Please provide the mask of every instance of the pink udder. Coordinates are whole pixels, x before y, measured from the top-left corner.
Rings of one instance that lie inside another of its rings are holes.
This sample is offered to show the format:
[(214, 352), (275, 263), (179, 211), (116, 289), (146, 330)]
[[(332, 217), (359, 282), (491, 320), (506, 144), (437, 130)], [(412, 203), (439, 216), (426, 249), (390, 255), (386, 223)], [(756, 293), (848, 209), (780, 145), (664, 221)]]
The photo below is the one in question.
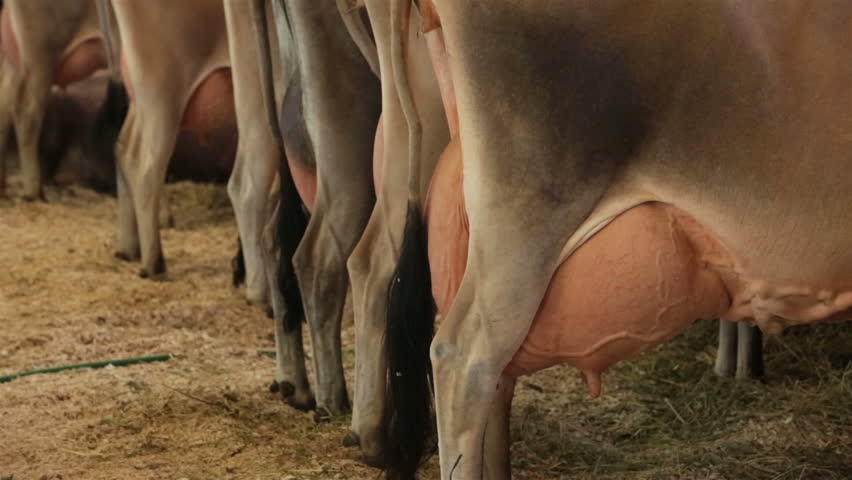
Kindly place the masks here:
[[(637, 206), (622, 214), (578, 248), (557, 270), (524, 342), (504, 372), (511, 376), (527, 374), (564, 362), (572, 364), (585, 374), (592, 396), (600, 394), (600, 374), (618, 361), (629, 358), (650, 347), (668, 340), (684, 330), (697, 318), (713, 318), (728, 308), (728, 297), (718, 276), (704, 267), (693, 250), (692, 237), (680, 227), (674, 208), (665, 204), (650, 203)], [(456, 140), (442, 156), (433, 179), (427, 203), (430, 266), (432, 270), (433, 293), (440, 312), (446, 313), (456, 294), (465, 268), (467, 253), (468, 228), (462, 193), (462, 168), (461, 153)]]
[(219, 68), (208, 75), (196, 88), (186, 105), (181, 124), (182, 129), (187, 130), (199, 135), (202, 139), (211, 132), (219, 131), (236, 126), (236, 118), (234, 102), (233, 83), (230, 68)]
[(632, 208), (620, 215), (576, 250), (556, 271), (538, 312), (524, 342), (507, 369), (509, 375), (528, 374), (562, 362), (572, 364), (584, 373), (593, 397), (600, 393), (600, 374), (615, 363), (634, 356), (650, 347), (667, 341), (683, 331), (699, 318), (711, 319), (728, 309), (729, 302), (724, 286), (716, 274), (704, 268), (697, 256), (690, 239), (677, 222), (670, 206), (647, 202)]
[(58, 86), (65, 87), (73, 83), (89, 77), (98, 70), (107, 67), (107, 62), (106, 51), (103, 42), (97, 38), (93, 38), (83, 42), (77, 46), (63, 58), (58, 67), (54, 82)]
[(289, 168), (297, 190), (302, 200), (309, 212), (313, 212), (316, 200), (317, 182), (317, 175), (315, 166), (307, 164), (305, 160), (297, 158), (291, 150), (287, 149), (285, 144), (285, 150), (287, 150), (287, 156)]
[(428, 254), (432, 279), (432, 292), (440, 313), (445, 314), (455, 297), (464, 272), (467, 259), (469, 231), (463, 196), (463, 183), (460, 141), (456, 136), (442, 154), (436, 166), (430, 185), (425, 204), (425, 214), (427, 226)]

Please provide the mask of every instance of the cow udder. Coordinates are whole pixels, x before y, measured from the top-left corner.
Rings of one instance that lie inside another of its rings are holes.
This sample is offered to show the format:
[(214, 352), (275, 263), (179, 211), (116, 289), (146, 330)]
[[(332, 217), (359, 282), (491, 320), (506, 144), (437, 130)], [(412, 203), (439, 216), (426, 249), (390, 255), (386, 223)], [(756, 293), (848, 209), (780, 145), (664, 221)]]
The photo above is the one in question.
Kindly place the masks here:
[[(620, 215), (580, 247), (558, 268), (522, 345), (504, 372), (511, 376), (529, 374), (562, 362), (572, 364), (584, 373), (592, 396), (600, 394), (600, 374), (614, 364), (670, 339), (687, 328), (696, 319), (714, 317), (727, 310), (729, 301), (721, 280), (698, 260), (689, 236), (681, 227), (671, 206), (654, 203), (637, 206)], [(464, 205), (461, 149), (456, 138), (443, 154), (435, 171), (427, 201), (428, 245), (434, 297), (441, 313), (446, 314), (458, 290), (466, 266), (469, 231)]]

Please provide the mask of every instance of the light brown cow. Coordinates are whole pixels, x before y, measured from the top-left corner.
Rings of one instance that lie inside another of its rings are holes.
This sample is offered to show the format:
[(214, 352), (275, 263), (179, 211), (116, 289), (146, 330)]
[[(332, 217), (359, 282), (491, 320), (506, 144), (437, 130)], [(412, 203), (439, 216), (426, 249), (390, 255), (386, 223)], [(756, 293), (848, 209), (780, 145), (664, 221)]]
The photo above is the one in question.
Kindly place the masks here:
[[(388, 313), (380, 301), (394, 272), (397, 252), (391, 252), (367, 234), (350, 262), (350, 268), (368, 255), (373, 256), (366, 285), (362, 286), (356, 270), (352, 269), (353, 289), (364, 289), (372, 294), (363, 297), (371, 301), (364, 310), (356, 309), (356, 373), (356, 394), (351, 431), (344, 442), (348, 445), (361, 445), (367, 463), (378, 464), (386, 454), (392, 456), (395, 445), (383, 445), (388, 426), (380, 423), (383, 410), (390, 406), (409, 407), (428, 402), (428, 386), (421, 382), (419, 392), (410, 391), (411, 385), (404, 385), (406, 376), (390, 374), (391, 381), (390, 398), (385, 397), (387, 373), (382, 370), (387, 352), (383, 349), (374, 347), (375, 339), (386, 337), (384, 320)], [(426, 36), (414, 35), (415, 25), (409, 29), (405, 49), (407, 62), (411, 63), (419, 55), (426, 59), (425, 44), (429, 46), (436, 71), (407, 68), (412, 78), (411, 94), (415, 97), (422, 130), (423, 154), (419, 180), (414, 180), (413, 184), (429, 183), (433, 161), (427, 152), (442, 150), (447, 142), (446, 127), (454, 138), (458, 131), (458, 118), (442, 36), (437, 31), (437, 18), (428, 9), (419, 28)], [(376, 159), (376, 179), (379, 201), (386, 199), (391, 206), (375, 209), (371, 222), (372, 228), (383, 223), (391, 230), (387, 238), (395, 238), (393, 231), (402, 231), (402, 206), (409, 198), (402, 185), (410, 181), (408, 165), (392, 155), (389, 164), (382, 165), (381, 160), (385, 158), (381, 148), (386, 144), (400, 150), (407, 149), (409, 132), (403, 124), (395, 123), (391, 134), (382, 134), (382, 121), (377, 136)], [(762, 374), (761, 337), (754, 327), (722, 321), (720, 331), (720, 349), (716, 370), (720, 375), (735, 375), (739, 378)], [(380, 51), (391, 56), (391, 42), (389, 2), (372, 2), (371, 20)], [(441, 223), (429, 223), (430, 250), (455, 249), (465, 245), (466, 238), (445, 238), (433, 229), (442, 230)], [(385, 66), (383, 84), (387, 96), (399, 105), (398, 93), (390, 67)], [(436, 77), (446, 94), (440, 99), (423, 88), (423, 74), (430, 78)], [(403, 347), (396, 353), (402, 361), (411, 364), (417, 353)], [(446, 297), (453, 286), (445, 282), (436, 286), (435, 297), (439, 300)], [(442, 214), (445, 219), (458, 218), (456, 208)], [(440, 204), (444, 196), (434, 193), (430, 201)], [(431, 268), (460, 268), (439, 263)], [(396, 173), (383, 178), (382, 169)], [(447, 152), (459, 152), (457, 142)], [(396, 211), (398, 222), (394, 227), (392, 213)], [(439, 115), (442, 101), (446, 119)], [(415, 283), (413, 289), (423, 291), (423, 287)], [(420, 198), (426, 198), (426, 191), (421, 191)], [(405, 298), (408, 304), (416, 295)], [(384, 420), (392, 419), (394, 415), (385, 415)], [(432, 300), (420, 297), (426, 304)], [(421, 353), (424, 357), (429, 353), (424, 349)], [(397, 427), (392, 420), (390, 429)], [(440, 191), (433, 183), (431, 188)], [(438, 210), (445, 207), (429, 207)], [(396, 292), (406, 289), (397, 287)]]
[[(356, 359), (355, 392), (351, 430), (345, 441), (346, 445), (359, 445), (368, 464), (381, 464), (386, 452), (384, 420), (387, 408), (386, 354), (382, 340), (385, 336), (388, 315), (387, 297), (401, 248), (406, 221), (409, 177), (408, 153), (410, 148), (409, 133), (393, 77), (390, 46), (391, 30), (390, 3), (386, 0), (366, 0), (366, 7), (377, 47), (382, 93), (382, 117), (377, 130), (374, 157), (374, 173), (376, 185), (376, 204), (366, 229), (348, 263), (351, 281), (356, 330)], [(417, 98), (422, 120), (422, 141), (418, 150), (423, 161), (417, 183), (424, 197), (437, 158), (449, 141), (448, 130), (438, 84), (430, 62), (425, 39), (418, 34), (419, 16), (415, 11), (410, 19), (406, 65), (412, 73), (411, 88)], [(403, 403), (414, 405), (428, 401), (428, 390), (420, 393), (408, 395)]]
[(117, 145), (119, 224), (118, 257), (127, 260), (142, 259), (141, 276), (146, 277), (163, 274), (166, 269), (161, 247), (157, 214), (167, 167), (180, 131), (191, 132), (203, 143), (224, 149), (236, 147), (236, 127), (224, 11), (220, 0), (187, 0), (179, 2), (160, 0), (141, 2), (130, 0), (114, 0), (112, 4), (119, 31), (122, 77), (132, 102)]
[(95, 0), (7, 0), (0, 16), (0, 32), (2, 36), (3, 59), (0, 65), (0, 129), (4, 134), (0, 145), (0, 195), (5, 187), (4, 163), (5, 135), (10, 123), (14, 124), (22, 170), (24, 186), (23, 195), (26, 199), (40, 198), (42, 177), (38, 154), (38, 143), (41, 133), (43, 120), (52, 85), (63, 87), (88, 76), (107, 65), (103, 40), (99, 27)]
[[(269, 301), (269, 275), (273, 274), (276, 260), (265, 257), (262, 239), (264, 225), (270, 220), (272, 211), (269, 204), (274, 180), (278, 173), (281, 148), (266, 113), (265, 97), (261, 77), (261, 58), (255, 30), (252, 0), (224, 0), (228, 40), (239, 138), (233, 172), (228, 183), (228, 193), (234, 208), (238, 227), (245, 272), (246, 296), (249, 302), (258, 305), (266, 305)], [(283, 80), (286, 74), (275, 79), (274, 104), (280, 104), (286, 86)], [(276, 47), (270, 56), (276, 67), (281, 63)], [(279, 46), (277, 41), (266, 42), (275, 47)]]
[[(380, 107), (379, 86), (370, 63), (358, 49), (366, 43), (353, 41), (348, 32), (365, 28), (356, 24), (357, 12), (340, 15), (337, 0), (276, 2), (276, 22), (285, 72), (289, 72), (287, 90), (281, 111), (280, 124), (289, 177), (282, 176), (282, 193), (277, 231), (280, 244), (281, 278), (287, 278), (292, 271), (296, 274), (302, 294), (293, 289), (292, 281), (279, 286), (285, 294), (287, 317), (281, 334), (288, 337), (289, 352), (279, 348), (279, 356), (289, 356), (298, 378), (304, 368), (300, 342), (300, 313), (294, 309), (304, 300), (304, 316), (310, 328), (317, 376), (317, 414), (319, 418), (344, 413), (350, 407), (343, 374), (340, 332), (348, 283), (346, 263), (364, 230), (374, 203), (371, 168), (374, 133)], [(297, 226), (298, 212), (293, 212), (295, 189), (311, 213), (303, 239), (295, 244), (287, 231)], [(282, 393), (294, 394), (288, 401), (306, 397), (304, 387), (288, 379), (280, 385)]]
[[(848, 246), (852, 178), (847, 175), (852, 90), (847, 53), (852, 46), (849, 8), (815, 2), (595, 2), (499, 1), (437, 0), (434, 7), (448, 53), (435, 66), (450, 71), (451, 89), (458, 101), (459, 135), (437, 167), (429, 219), (438, 237), (429, 255), (434, 291), (444, 318), (430, 349), (435, 382), (441, 473), (443, 479), (509, 478), (509, 413), (515, 378), (566, 361), (583, 372), (593, 396), (600, 392), (602, 372), (614, 364), (675, 336), (700, 317), (748, 321), (773, 334), (791, 325), (845, 319), (852, 307), (852, 254)], [(418, 373), (401, 364), (389, 366), (403, 377)], [(420, 456), (410, 453), (401, 463), (416, 468)], [(406, 312), (431, 322), (432, 311)], [(406, 83), (405, 72), (395, 78), (401, 91)], [(417, 111), (405, 116), (415, 126)]]

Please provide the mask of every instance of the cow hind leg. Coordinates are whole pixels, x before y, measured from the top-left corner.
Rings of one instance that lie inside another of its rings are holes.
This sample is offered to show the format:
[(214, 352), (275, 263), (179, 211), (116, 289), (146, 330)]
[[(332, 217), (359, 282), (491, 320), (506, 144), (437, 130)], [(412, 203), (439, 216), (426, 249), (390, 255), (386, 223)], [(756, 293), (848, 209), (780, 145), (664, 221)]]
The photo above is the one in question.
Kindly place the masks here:
[[(355, 322), (355, 393), (350, 431), (344, 439), (344, 446), (359, 446), (363, 455), (363, 461), (369, 465), (378, 466), (382, 465), (385, 450), (383, 420), (386, 404), (386, 357), (383, 340), (387, 315), (387, 294), (395, 266), (394, 262), (401, 242), (404, 209), (386, 208), (379, 199), (362, 237), (347, 264), (351, 279), (353, 311)], [(397, 219), (388, 218), (387, 213), (396, 214)], [(391, 225), (399, 225), (397, 233), (391, 229)]]
[(130, 109), (126, 120), (119, 134), (119, 138), (116, 147), (116, 189), (118, 210), (117, 214), (118, 226), (118, 245), (115, 254), (116, 258), (125, 261), (138, 261), (141, 255), (136, 215), (129, 183), (121, 161), (125, 151), (131, 148), (131, 143), (135, 141), (133, 133), (135, 122), (135, 111)]
[(41, 69), (33, 69), (23, 75), (18, 93), (17, 104), (14, 121), (23, 181), (23, 199), (32, 200), (43, 198), (42, 187), (42, 176), (38, 148), (47, 101), (49, 96), (52, 72)]
[(507, 216), (484, 237), (476, 237), (477, 227), (471, 226), (470, 252), (466, 271), (457, 295), (431, 345), (431, 356), (434, 375), (442, 479), (466, 480), (483, 478), (484, 467), (503, 460), (509, 455), (507, 442), (501, 447), (504, 451), (484, 450), (486, 432), (489, 422), (489, 414), (500, 399), (499, 391), (502, 373), (524, 340), (556, 266), (564, 232), (550, 232), (528, 226), (517, 228), (522, 222)]
[(510, 430), (510, 418), (512, 401), (515, 387), (516, 379), (512, 377), (502, 376), (499, 382), (497, 398), (492, 406), (485, 429), (484, 460), (484, 478), (493, 479), (511, 478), (511, 469), (509, 452), (511, 443)]
[[(355, 173), (344, 167), (339, 172), (346, 172), (342, 182), (335, 182), (333, 178), (326, 181), (335, 196), (347, 201), (333, 201), (325, 196), (324, 190), (325, 184), (320, 182), (317, 202), (304, 237), (294, 258), (294, 262), (303, 294), (306, 319), (311, 329), (317, 383), (318, 421), (327, 416), (337, 416), (348, 412), (350, 407), (343, 371), (340, 333), (346, 296), (349, 284), (346, 263), (365, 228), (372, 206), (372, 190), (369, 167)], [(351, 181), (359, 176), (362, 181)]]
[(13, 107), (17, 90), (15, 79), (16, 74), (8, 63), (0, 57), (0, 199), (6, 196), (6, 174), (8, 146), (7, 144), (11, 132), (10, 129), (13, 125)]
[[(180, 123), (180, 111), (173, 107), (177, 102), (149, 100), (147, 115), (143, 117), (138, 109), (132, 123), (128, 141), (119, 152), (118, 161), (128, 183), (137, 221), (139, 236), (142, 265), (140, 276), (144, 278), (156, 277), (167, 272), (160, 241), (159, 209), (164, 189), (164, 182), (169, 159), (174, 148)], [(146, 100), (139, 98), (136, 105), (142, 105)]]
[[(246, 282), (246, 299), (253, 305), (266, 305), (268, 301), (268, 288), (265, 269), (267, 264), (262, 260), (261, 241), (264, 223), (268, 217), (267, 201), (278, 165), (279, 158), (278, 149), (274, 142), (258, 145), (248, 143), (246, 139), (241, 139), (238, 146), (234, 168), (228, 183), (228, 194), (234, 209), (238, 227), (240, 247), (239, 257), (242, 262), (242, 271), (234, 270), (234, 286), (237, 286), (240, 274)], [(262, 124), (254, 128), (265, 128)]]
[[(305, 363), (302, 334), (301, 314), (293, 322), (280, 286), (279, 272), (269, 267), (266, 271), (272, 305), (276, 351), (276, 370), (275, 379), (270, 388), (274, 392), (280, 393), (284, 401), (300, 410), (309, 410), (314, 408), (316, 404), (314, 396), (310, 388)], [(281, 221), (280, 203), (270, 216), (270, 220), (263, 231), (262, 250), (264, 264), (275, 265), (280, 259), (280, 242), (276, 240), (277, 230)]]

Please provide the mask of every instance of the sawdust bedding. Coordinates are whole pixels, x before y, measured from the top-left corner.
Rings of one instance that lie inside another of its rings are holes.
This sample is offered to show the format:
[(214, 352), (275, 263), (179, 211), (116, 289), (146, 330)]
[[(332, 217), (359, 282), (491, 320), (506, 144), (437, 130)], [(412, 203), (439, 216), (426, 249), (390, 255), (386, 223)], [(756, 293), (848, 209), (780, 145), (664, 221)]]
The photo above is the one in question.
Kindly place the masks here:
[[(174, 356), (167, 362), (29, 376), (0, 385), (0, 479), (377, 479), (380, 472), (359, 464), (356, 451), (340, 446), (349, 418), (315, 425), (313, 415), (292, 410), (266, 389), (273, 373), (271, 322), (262, 311), (249, 306), (230, 284), (230, 262), (237, 235), (224, 187), (182, 183), (167, 187), (176, 227), (162, 231), (169, 272), (166, 281), (154, 282), (137, 277), (138, 266), (114, 259), (115, 200), (80, 188), (48, 189), (48, 203), (17, 202), (14, 181), (10, 200), (0, 200), (0, 376), (46, 367), (168, 353)], [(620, 365), (605, 377), (603, 398), (591, 401), (573, 370), (557, 367), (519, 382), (513, 415), (513, 457), (517, 479), (707, 479), (852, 479), (852, 329), (844, 325), (798, 330), (768, 343), (767, 383), (720, 380), (710, 374), (716, 328), (709, 322), (695, 327), (680, 339), (640, 359)], [(343, 341), (348, 374), (354, 363), (351, 319), (344, 323)], [(435, 458), (420, 478), (438, 478)]]

